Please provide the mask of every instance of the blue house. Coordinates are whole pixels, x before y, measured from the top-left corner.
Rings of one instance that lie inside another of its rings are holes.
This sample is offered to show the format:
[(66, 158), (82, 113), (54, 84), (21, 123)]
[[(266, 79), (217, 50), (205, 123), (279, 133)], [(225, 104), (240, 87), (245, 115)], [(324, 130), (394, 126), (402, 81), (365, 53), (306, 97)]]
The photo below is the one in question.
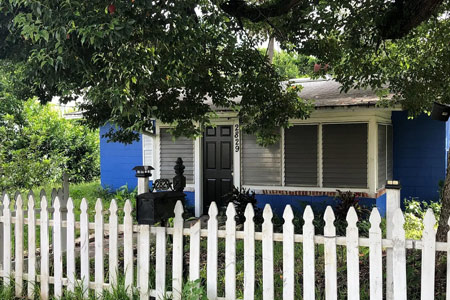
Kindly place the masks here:
[[(202, 137), (192, 140), (183, 137), (173, 140), (168, 130), (170, 126), (156, 121), (155, 135), (142, 134), (140, 141), (132, 144), (108, 143), (106, 139), (101, 137), (101, 184), (116, 189), (125, 184), (132, 188), (138, 183), (131, 168), (137, 165), (150, 165), (155, 167), (153, 178), (172, 178), (174, 174), (173, 167), (177, 157), (182, 157), (186, 165), (185, 173), (187, 180), (186, 192), (189, 206), (193, 207), (197, 216), (206, 212), (212, 200), (221, 203), (223, 194), (229, 192), (233, 185), (248, 188), (256, 192), (259, 206), (270, 203), (276, 212), (281, 212), (286, 204), (299, 208), (306, 204), (322, 206), (333, 201), (337, 189), (354, 192), (367, 204), (375, 204), (384, 213), (386, 195), (384, 187), (386, 180), (394, 179), (400, 181), (402, 186), (401, 198), (416, 197), (422, 200), (438, 200), (438, 183), (445, 178), (447, 152), (449, 148), (449, 124), (433, 120), (425, 114), (413, 119), (408, 118), (408, 114), (400, 108), (386, 108), (377, 106), (378, 96), (368, 90), (351, 90), (345, 94), (339, 92), (340, 85), (332, 80), (312, 80), (306, 79), (299, 82), (303, 87), (300, 97), (314, 101), (315, 110), (307, 120), (291, 120), (292, 127), (280, 130), (280, 141), (274, 145), (265, 148), (258, 145), (254, 136), (241, 133), (238, 119), (233, 111), (219, 110), (215, 127), (206, 128)], [(104, 134), (110, 127), (106, 126), (100, 129), (100, 135)]]

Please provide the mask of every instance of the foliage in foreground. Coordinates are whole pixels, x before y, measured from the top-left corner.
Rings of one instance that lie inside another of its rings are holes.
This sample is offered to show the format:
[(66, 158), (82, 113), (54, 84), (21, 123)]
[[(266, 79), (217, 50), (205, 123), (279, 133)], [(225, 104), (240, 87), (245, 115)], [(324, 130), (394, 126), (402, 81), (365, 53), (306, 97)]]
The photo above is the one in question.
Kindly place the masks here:
[(14, 99), (0, 84), (0, 95), (4, 97), (1, 104), (3, 109), (0, 115), (0, 190), (29, 189), (35, 186), (61, 182), (63, 172), (67, 172), (72, 183), (91, 181), (99, 176), (99, 140), (98, 131), (92, 131), (75, 120), (67, 120), (60, 116), (57, 110), (48, 105), (41, 105), (34, 98), (25, 102)]

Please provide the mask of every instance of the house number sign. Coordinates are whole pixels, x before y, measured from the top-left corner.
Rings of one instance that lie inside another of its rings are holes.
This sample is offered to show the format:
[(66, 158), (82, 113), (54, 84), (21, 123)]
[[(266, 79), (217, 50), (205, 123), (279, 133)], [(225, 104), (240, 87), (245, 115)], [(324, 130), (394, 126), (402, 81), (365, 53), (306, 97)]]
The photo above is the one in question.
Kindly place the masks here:
[(240, 139), (239, 137), (240, 133), (239, 128), (239, 124), (235, 124), (234, 129), (234, 140), (235, 148), (235, 152), (239, 152), (240, 150)]

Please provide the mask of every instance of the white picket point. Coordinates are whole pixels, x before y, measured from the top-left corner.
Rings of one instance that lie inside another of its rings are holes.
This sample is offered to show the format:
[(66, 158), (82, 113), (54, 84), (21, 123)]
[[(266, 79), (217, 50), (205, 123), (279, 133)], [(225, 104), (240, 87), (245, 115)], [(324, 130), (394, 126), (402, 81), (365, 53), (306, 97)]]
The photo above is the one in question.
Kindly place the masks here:
[(226, 212), (227, 219), (226, 224), (225, 251), (225, 295), (226, 299), (232, 300), (236, 299), (236, 223), (235, 219), (236, 213), (234, 205), (231, 201), (228, 205)]
[(150, 229), (149, 225), (139, 225), (139, 242), (138, 247), (141, 254), (138, 258), (139, 271), (140, 273), (138, 277), (140, 282), (139, 283), (139, 294), (141, 300), (148, 300), (150, 295), (149, 292), (149, 272), (150, 268), (149, 264), (150, 242)]
[(325, 300), (337, 300), (337, 269), (336, 246), (336, 230), (334, 224), (335, 216), (331, 207), (327, 206), (324, 216), (325, 223), (324, 232), (325, 241), (324, 239), (324, 248), (325, 270)]
[(74, 292), (75, 290), (76, 277), (75, 258), (75, 223), (74, 206), (72, 198), (68, 198), (67, 209), (67, 248), (66, 246), (67, 252), (67, 275), (68, 281), (67, 285), (69, 291)]
[(172, 274), (173, 300), (181, 300), (182, 285), (183, 279), (183, 225), (184, 221), (182, 215), (184, 211), (183, 206), (181, 201), (178, 201), (176, 204), (174, 212), (175, 212), (174, 224), (173, 239), (173, 247)]
[(130, 298), (132, 297), (133, 290), (133, 278), (134, 274), (133, 265), (133, 220), (131, 215), (132, 209), (132, 205), (130, 200), (126, 200), (124, 208), (125, 215), (124, 216), (124, 261), (125, 283), (125, 287)]
[(115, 199), (113, 199), (110, 204), (110, 208), (109, 209), (110, 213), (109, 220), (109, 275), (110, 291), (112, 288), (117, 286), (118, 266), (118, 218), (117, 213), (118, 207)]
[(346, 231), (346, 237), (347, 259), (347, 282), (348, 292), (347, 290), (349, 300), (360, 300), (359, 275), (359, 241), (358, 243), (359, 234), (357, 226), (358, 217), (354, 208), (355, 207), (350, 207), (346, 218), (348, 225)]
[(192, 281), (196, 280), (200, 278), (200, 241), (201, 221), (197, 220), (190, 228), (190, 244), (189, 267), (189, 279)]
[(53, 238), (54, 242), (54, 286), (54, 292), (55, 298), (59, 299), (62, 295), (62, 280), (63, 276), (62, 255), (61, 238), (62, 232), (61, 227), (62, 218), (61, 213), (61, 209), (59, 196), (56, 196), (53, 207), (54, 208), (53, 219), (53, 225), (54, 223), (53, 230), (54, 234)]
[(40, 290), (40, 298), (43, 300), (47, 300), (49, 297), (49, 234), (48, 227), (49, 229), (48, 208), (47, 199), (45, 195), (41, 198), (40, 213), (40, 252), (41, 256), (40, 259), (41, 261), (40, 278), (41, 285)]
[(3, 237), (5, 242), (3, 252), (3, 269), (4, 283), (6, 286), (10, 284), (11, 268), (11, 221), (10, 200), (8, 194), (5, 194), (3, 201)]
[(294, 300), (294, 286), (295, 282), (294, 265), (295, 260), (294, 253), (294, 227), (293, 223), (294, 215), (291, 206), (288, 204), (285, 208), (283, 215), (284, 222), (283, 227), (283, 300)]
[(99, 297), (101, 296), (103, 291), (104, 275), (104, 228), (103, 205), (101, 199), (97, 199), (95, 207), (95, 268), (95, 294)]
[(28, 196), (28, 209), (27, 213), (28, 225), (28, 280), (27, 278), (28, 284), (27, 291), (28, 298), (32, 298), (34, 294), (34, 290), (36, 282), (36, 228), (35, 205), (34, 195), (31, 191)]
[(82, 281), (81, 285), (83, 292), (83, 297), (86, 298), (88, 297), (89, 281), (89, 231), (88, 208), (87, 200), (83, 197), (80, 207), (81, 211), (80, 218), (80, 240), (81, 272), (81, 281)]
[(254, 216), (254, 212), (252, 204), (248, 203), (244, 214), (245, 218), (244, 227), (244, 300), (254, 300), (255, 276), (255, 225), (253, 220)]
[(23, 249), (24, 245), (23, 243), (24, 229), (23, 202), (21, 194), (19, 193), (16, 199), (16, 213), (15, 215), (16, 219), (14, 228), (15, 238), (15, 293), (16, 297), (21, 297), (23, 292), (23, 275), (24, 253)]
[(218, 234), (217, 236), (218, 225), (217, 218), (218, 210), (215, 202), (211, 202), (208, 213), (209, 217), (208, 224), (207, 252), (207, 298), (213, 300), (217, 298), (217, 282), (218, 250)]
[(311, 206), (308, 205), (305, 209), (303, 216), (304, 221), (303, 230), (303, 292), (303, 296), (305, 300), (315, 300), (315, 252), (314, 241), (315, 229), (313, 224), (314, 216)]
[(382, 267), (383, 269), (382, 260), (382, 234), (380, 226), (381, 220), (380, 214), (376, 208), (374, 208), (371, 213), (369, 220), (371, 225), (369, 232), (369, 251), (370, 289), (370, 299), (377, 300), (383, 300), (383, 280)]
[(407, 300), (406, 270), (406, 258), (405, 241), (404, 218), (402, 212), (400, 208), (395, 210), (393, 217), (393, 230), (392, 234), (393, 244), (393, 295), (395, 300)]
[(273, 252), (273, 225), (272, 221), (273, 215), (270, 205), (266, 204), (263, 211), (263, 215), (264, 221), (262, 225), (262, 233), (263, 237), (262, 244), (262, 253), (263, 287), (263, 300), (274, 300), (274, 267), (273, 263), (274, 259)]
[[(155, 287), (156, 285), (156, 299), (161, 300), (165, 299), (166, 285), (166, 227), (156, 227), (156, 262), (155, 266), (156, 280)], [(200, 233), (199, 236), (200, 238)], [(199, 270), (199, 265), (198, 268)]]
[(428, 209), (423, 220), (424, 228), (422, 236), (423, 247), (422, 250), (421, 278), (421, 299), (423, 300), (434, 299), (435, 273), (435, 264), (436, 242), (436, 232), (434, 228), (436, 221), (435, 217), (430, 207)]

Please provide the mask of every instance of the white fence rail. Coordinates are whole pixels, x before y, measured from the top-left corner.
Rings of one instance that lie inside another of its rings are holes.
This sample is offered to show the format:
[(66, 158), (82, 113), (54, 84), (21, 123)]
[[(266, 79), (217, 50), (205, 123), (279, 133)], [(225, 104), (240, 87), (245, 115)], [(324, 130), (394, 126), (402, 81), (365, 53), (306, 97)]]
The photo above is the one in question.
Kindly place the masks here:
[[(0, 275), (7, 284), (12, 277), (15, 282), (15, 292), (17, 296), (26, 295), (31, 298), (38, 283), (41, 299), (49, 299), (51, 289), (56, 298), (60, 298), (65, 288), (73, 292), (76, 286), (83, 286), (87, 298), (89, 289), (97, 295), (117, 284), (119, 274), (124, 274), (125, 284), (130, 294), (133, 288), (137, 288), (142, 299), (171, 297), (180, 300), (183, 283), (188, 279), (193, 280), (200, 278), (201, 258), (201, 238), (207, 238), (206, 252), (206, 291), (209, 299), (236, 299), (237, 282), (236, 273), (237, 260), (236, 240), (243, 240), (244, 263), (243, 298), (249, 300), (255, 298), (255, 264), (261, 258), (263, 300), (274, 300), (274, 242), (282, 243), (282, 299), (316, 299), (316, 244), (324, 245), (325, 299), (337, 299), (338, 293), (336, 248), (340, 245), (346, 246), (346, 263), (348, 299), (360, 300), (360, 247), (369, 247), (370, 285), (370, 299), (383, 300), (383, 249), (393, 249), (393, 296), (396, 300), (407, 299), (406, 248), (422, 249), (421, 299), (434, 299), (435, 251), (450, 251), (447, 243), (436, 243), (435, 238), (435, 219), (431, 209), (426, 213), (422, 241), (405, 240), (404, 219), (401, 210), (397, 209), (393, 217), (394, 228), (391, 239), (383, 239), (380, 227), (381, 219), (377, 209), (373, 209), (370, 218), (371, 227), (368, 238), (359, 237), (356, 213), (352, 207), (347, 214), (348, 225), (345, 237), (336, 236), (335, 217), (332, 208), (328, 207), (324, 215), (325, 225), (323, 236), (315, 235), (313, 210), (308, 206), (303, 213), (303, 234), (295, 234), (293, 221), (294, 215), (290, 206), (285, 207), (283, 233), (274, 233), (271, 206), (264, 207), (262, 231), (256, 233), (253, 208), (249, 205), (245, 212), (246, 220), (242, 231), (236, 229), (234, 206), (230, 204), (227, 209), (225, 227), (219, 230), (217, 218), (218, 212), (215, 202), (210, 205), (207, 229), (202, 229), (199, 220), (189, 228), (184, 228), (183, 209), (181, 202), (176, 205), (173, 227), (169, 228), (133, 224), (131, 201), (126, 201), (123, 211), (123, 218), (118, 217), (118, 208), (114, 199), (109, 205), (109, 210), (105, 211), (100, 199), (96, 201), (94, 222), (89, 222), (88, 204), (85, 198), (81, 201), (79, 222), (75, 217), (73, 199), (68, 200), (66, 221), (61, 219), (59, 196), (54, 201), (53, 210), (48, 209), (45, 194), (40, 198), (40, 209), (36, 209), (34, 197), (29, 194), (26, 211), (19, 194), (13, 208), (9, 197), (5, 194), (0, 219), (0, 254), (1, 266)], [(296, 294), (295, 253), (294, 248), (297, 243), (302, 243), (303, 282), (301, 295)], [(219, 239), (224, 240), (224, 290), (218, 290), (218, 271)], [(189, 237), (189, 267), (184, 271), (184, 247), (185, 237)], [(258, 259), (255, 254), (255, 241), (261, 241), (262, 254)], [(66, 248), (61, 246), (61, 233), (63, 229), (67, 231)], [(168, 269), (171, 274), (171, 291), (166, 278)], [(123, 264), (119, 264), (119, 253), (123, 253)], [(90, 261), (94, 260), (94, 273), (90, 269)], [(151, 270), (154, 274), (153, 282), (149, 282)], [(172, 240), (171, 247), (167, 247), (167, 240)], [(154, 252), (149, 251), (154, 244)], [(24, 282), (28, 288), (24, 292)], [(109, 215), (107, 223), (105, 213)], [(106, 274), (105, 265), (109, 268)], [(25, 236), (27, 241), (25, 250)]]

